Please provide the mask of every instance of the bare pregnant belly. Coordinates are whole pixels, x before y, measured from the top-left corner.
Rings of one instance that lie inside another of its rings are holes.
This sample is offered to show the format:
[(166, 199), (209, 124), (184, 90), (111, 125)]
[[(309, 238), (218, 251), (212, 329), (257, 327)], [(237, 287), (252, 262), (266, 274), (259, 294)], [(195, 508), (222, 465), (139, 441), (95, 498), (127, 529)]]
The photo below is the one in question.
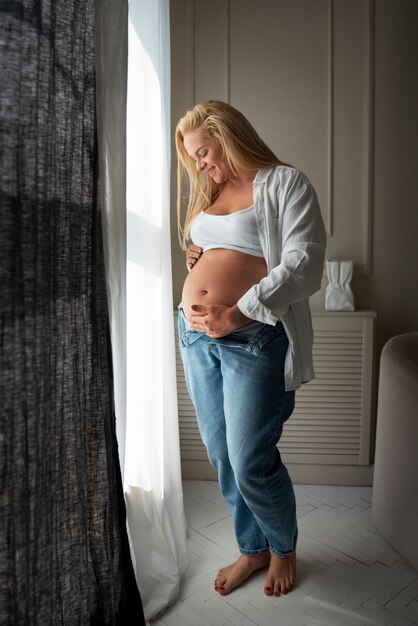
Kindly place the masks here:
[(204, 252), (194, 267), (189, 273), (184, 284), (182, 296), (182, 304), (185, 315), (189, 318), (192, 304), (222, 304), (228, 306), (235, 304), (246, 291), (268, 274), (265, 259), (231, 250), (221, 249), (215, 249)]

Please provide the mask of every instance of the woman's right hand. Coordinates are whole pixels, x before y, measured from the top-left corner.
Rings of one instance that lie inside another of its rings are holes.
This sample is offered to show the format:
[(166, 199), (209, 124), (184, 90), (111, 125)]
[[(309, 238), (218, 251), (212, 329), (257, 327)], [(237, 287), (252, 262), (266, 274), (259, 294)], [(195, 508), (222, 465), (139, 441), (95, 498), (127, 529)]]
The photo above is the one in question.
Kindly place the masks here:
[(193, 268), (201, 256), (203, 252), (201, 248), (193, 244), (190, 244), (187, 249), (186, 252), (186, 261), (187, 267), (189, 271)]

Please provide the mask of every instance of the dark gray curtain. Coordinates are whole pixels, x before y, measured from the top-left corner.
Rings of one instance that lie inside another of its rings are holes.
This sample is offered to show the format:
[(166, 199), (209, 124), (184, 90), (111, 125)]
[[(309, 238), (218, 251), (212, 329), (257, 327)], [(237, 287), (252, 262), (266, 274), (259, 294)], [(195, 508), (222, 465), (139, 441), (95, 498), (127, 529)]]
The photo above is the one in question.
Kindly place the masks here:
[(1, 624), (52, 626), (67, 625), (144, 624), (142, 609), (130, 559), (115, 433), (111, 365), (98, 190), (94, 60), (94, 0), (0, 0), (0, 330), (1, 404), (0, 461), (1, 479), (0, 608)]

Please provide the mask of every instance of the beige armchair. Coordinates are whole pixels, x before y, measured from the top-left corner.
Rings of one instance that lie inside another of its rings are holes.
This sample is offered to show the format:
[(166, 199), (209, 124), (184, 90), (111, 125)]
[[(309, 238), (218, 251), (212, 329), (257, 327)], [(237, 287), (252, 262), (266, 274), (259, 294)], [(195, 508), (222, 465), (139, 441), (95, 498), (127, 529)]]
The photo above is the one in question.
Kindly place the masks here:
[(373, 520), (377, 528), (386, 539), (414, 568), (418, 570), (418, 332), (397, 335), (389, 340), (383, 348), (380, 365), (376, 437), (376, 446), (372, 508)]

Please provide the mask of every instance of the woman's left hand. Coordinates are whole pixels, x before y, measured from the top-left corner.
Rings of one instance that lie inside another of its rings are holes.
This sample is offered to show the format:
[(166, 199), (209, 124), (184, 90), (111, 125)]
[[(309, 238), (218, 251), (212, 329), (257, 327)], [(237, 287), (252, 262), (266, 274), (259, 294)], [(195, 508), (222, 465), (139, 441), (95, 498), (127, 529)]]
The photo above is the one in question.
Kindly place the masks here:
[(186, 264), (189, 272), (191, 271), (198, 261), (203, 253), (202, 248), (199, 247), (191, 243), (186, 250)]
[(238, 328), (252, 321), (243, 314), (236, 304), (230, 307), (223, 305), (218, 305), (214, 304), (208, 305), (203, 305), (197, 304), (191, 306), (193, 313), (190, 315), (189, 320), (196, 331), (203, 332), (213, 338), (220, 338), (232, 332)]

